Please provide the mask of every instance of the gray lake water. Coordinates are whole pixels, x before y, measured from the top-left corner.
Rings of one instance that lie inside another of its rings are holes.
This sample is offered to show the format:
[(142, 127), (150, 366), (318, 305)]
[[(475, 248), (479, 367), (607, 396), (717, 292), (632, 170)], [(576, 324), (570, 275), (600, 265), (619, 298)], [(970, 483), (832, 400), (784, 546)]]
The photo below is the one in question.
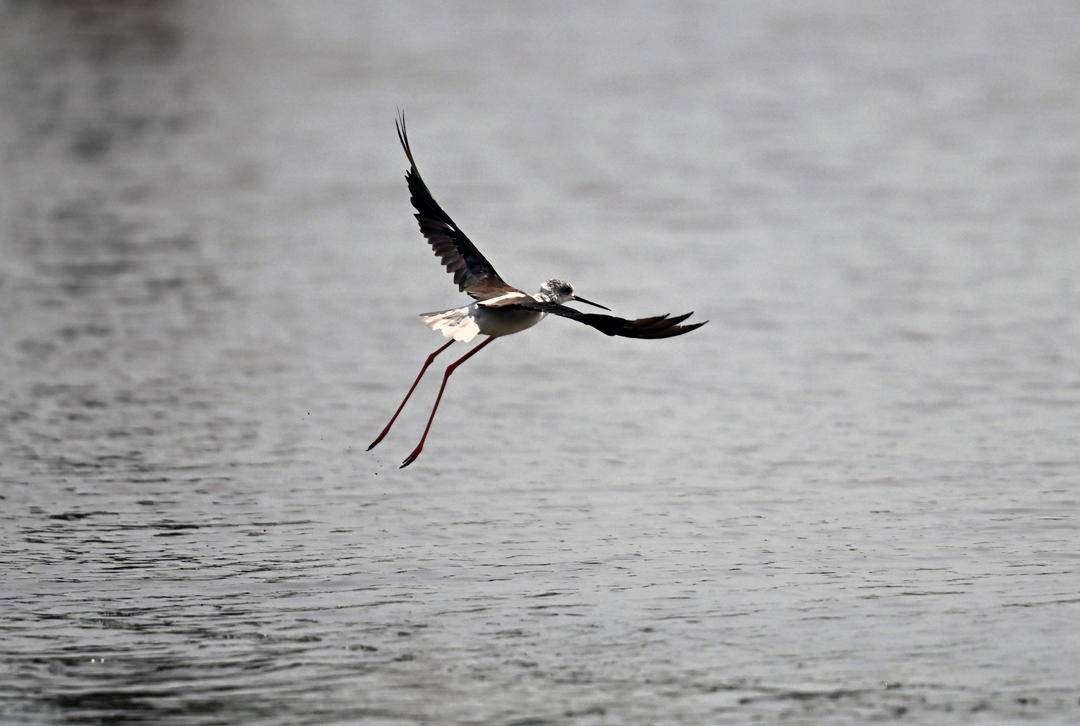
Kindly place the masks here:
[[(1070, 2), (630, 4), (578, 5), (44, 2), (9, 0), (0, 5), (0, 718), (5, 723), (248, 723), (693, 724), (783, 720), (795, 723), (1080, 721), (1080, 6)], [(559, 318), (489, 346), (453, 377), (424, 455), (404, 471), (396, 466), (416, 443), (438, 384), (436, 368), (381, 447), (365, 452), (437, 339), (414, 315), (462, 301), (414, 226), (392, 121), (397, 105), (407, 109), (414, 152), (436, 197), (511, 283), (529, 289), (555, 275), (628, 317), (693, 310), (710, 325), (673, 341), (626, 341)]]

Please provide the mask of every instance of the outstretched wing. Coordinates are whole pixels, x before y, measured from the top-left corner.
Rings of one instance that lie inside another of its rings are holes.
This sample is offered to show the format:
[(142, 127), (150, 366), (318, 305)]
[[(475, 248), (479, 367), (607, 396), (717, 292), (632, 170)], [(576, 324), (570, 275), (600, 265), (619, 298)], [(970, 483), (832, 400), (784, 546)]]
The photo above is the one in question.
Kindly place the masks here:
[(408, 142), (403, 111), (396, 121), (398, 137), (410, 163), (410, 168), (405, 174), (420, 230), (448, 272), (452, 273), (460, 290), (481, 301), (514, 289), (505, 283), (487, 260), (434, 199), (420, 175)]
[(656, 339), (674, 337), (688, 333), (704, 325), (707, 321), (685, 325), (679, 324), (691, 316), (693, 312), (671, 317), (664, 315), (631, 320), (609, 315), (588, 313), (561, 304), (531, 300), (508, 299), (506, 303), (498, 306), (503, 309), (512, 308), (523, 308), (552, 314), (575, 320), (590, 326), (610, 336), (646, 339)]

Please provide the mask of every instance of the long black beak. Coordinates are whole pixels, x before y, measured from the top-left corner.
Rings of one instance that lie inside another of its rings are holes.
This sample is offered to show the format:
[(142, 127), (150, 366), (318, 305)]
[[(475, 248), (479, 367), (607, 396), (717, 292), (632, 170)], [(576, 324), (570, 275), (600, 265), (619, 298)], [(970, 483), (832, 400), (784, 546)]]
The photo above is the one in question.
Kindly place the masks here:
[(580, 297), (581, 296), (574, 295), (573, 300), (590, 305), (600, 308), (604, 310), (611, 311), (611, 309), (605, 306), (599, 304)]

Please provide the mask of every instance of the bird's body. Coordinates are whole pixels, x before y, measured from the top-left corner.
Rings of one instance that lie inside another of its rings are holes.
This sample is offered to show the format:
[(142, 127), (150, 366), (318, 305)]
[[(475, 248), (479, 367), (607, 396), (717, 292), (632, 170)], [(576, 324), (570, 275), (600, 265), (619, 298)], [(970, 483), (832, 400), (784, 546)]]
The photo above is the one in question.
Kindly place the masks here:
[[(538, 293), (531, 295), (512, 288), (497, 295), (474, 302), (467, 306), (424, 314), (420, 316), (425, 325), (456, 341), (468, 342), (480, 334), (496, 337), (501, 337), (523, 331), (537, 324), (548, 315), (541, 307), (548, 305), (561, 305), (564, 301), (575, 300), (586, 302), (574, 294), (573, 287), (565, 281), (553, 279), (543, 283)], [(587, 303), (601, 307), (595, 303)]]
[(461, 342), (470, 342), (478, 335), (487, 335), (493, 337), (500, 337), (520, 332), (534, 326), (546, 317), (546, 313), (527, 310), (503, 310), (487, 308), (478, 302), (464, 307), (420, 315), (424, 324), (448, 338)]
[(609, 310), (576, 294), (572, 285), (562, 280), (550, 279), (543, 283), (534, 296), (508, 285), (495, 271), (493, 267), (432, 197), (418, 170), (411, 151), (402, 114), (398, 122), (398, 136), (410, 164), (406, 177), (420, 230), (462, 291), (475, 300), (468, 305), (419, 315), (424, 324), (451, 340), (430, 354), (394, 415), (368, 449), (374, 448), (387, 434), (425, 372), (436, 356), (456, 341), (469, 342), (481, 334), (488, 338), (446, 368), (439, 392), (419, 444), (400, 466), (405, 467), (417, 458), (422, 450), (449, 377), (459, 365), (497, 338), (517, 333), (532, 327), (551, 314), (579, 321), (611, 336), (652, 339), (673, 337), (690, 332), (705, 323), (681, 324), (691, 313), (672, 317), (665, 315), (631, 320), (608, 315), (582, 312), (563, 303), (575, 301)]
[(545, 317), (546, 313), (522, 308), (500, 307), (496, 303), (529, 297), (525, 293), (513, 292), (485, 301), (477, 301), (466, 306), (447, 310), (421, 314), (421, 318), (425, 325), (451, 339), (462, 342), (469, 342), (480, 334), (497, 337), (513, 334), (527, 329), (537, 324)]

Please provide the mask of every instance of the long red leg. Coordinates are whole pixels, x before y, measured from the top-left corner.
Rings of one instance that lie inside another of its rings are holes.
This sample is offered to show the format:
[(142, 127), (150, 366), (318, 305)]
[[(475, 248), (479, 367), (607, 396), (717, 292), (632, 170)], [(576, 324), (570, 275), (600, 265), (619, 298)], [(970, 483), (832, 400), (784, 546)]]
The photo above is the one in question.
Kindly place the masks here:
[(387, 424), (378, 436), (366, 449), (369, 451), (381, 442), (388, 433), (414, 391), (422, 377), (435, 358), (456, 341), (452, 339), (428, 356), (419, 373), (395, 412)]
[(494, 340), (494, 335), (478, 345), (446, 368), (438, 394), (420, 441), (416, 447), (403, 462), (399, 468), (403, 468), (413, 462), (421, 453), (449, 378), (455, 369)]

